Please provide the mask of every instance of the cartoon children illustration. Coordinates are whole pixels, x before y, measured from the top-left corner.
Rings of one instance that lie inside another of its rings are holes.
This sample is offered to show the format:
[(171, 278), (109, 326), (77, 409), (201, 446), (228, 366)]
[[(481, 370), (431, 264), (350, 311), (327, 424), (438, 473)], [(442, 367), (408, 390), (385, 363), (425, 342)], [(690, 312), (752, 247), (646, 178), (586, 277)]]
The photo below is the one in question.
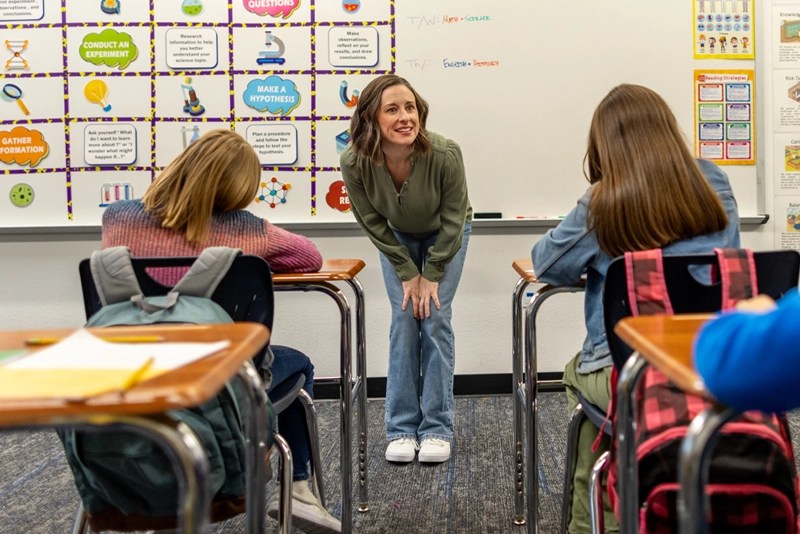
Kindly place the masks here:
[(709, 51), (711, 54), (715, 53), (716, 42), (716, 38), (711, 36), (708, 40)]
[(741, 38), (742, 46), (742, 53), (749, 53), (748, 47), (749, 43), (749, 38), (745, 36)]
[(730, 42), (732, 49), (732, 53), (736, 54), (738, 52), (737, 47), (738, 49), (738, 39), (736, 36), (732, 36), (730, 40)]
[(726, 46), (727, 40), (725, 36), (721, 36), (719, 37), (720, 49), (720, 53), (725, 53), (726, 51)]
[(704, 34), (700, 34), (698, 39), (699, 49), (700, 53), (705, 53), (706, 40), (706, 36)]

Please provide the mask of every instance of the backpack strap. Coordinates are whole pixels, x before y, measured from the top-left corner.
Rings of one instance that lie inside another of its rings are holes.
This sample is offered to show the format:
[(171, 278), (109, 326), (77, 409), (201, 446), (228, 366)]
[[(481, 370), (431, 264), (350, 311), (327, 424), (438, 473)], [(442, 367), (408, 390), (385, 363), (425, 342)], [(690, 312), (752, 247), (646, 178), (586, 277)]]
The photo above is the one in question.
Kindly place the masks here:
[(644, 250), (624, 253), (626, 273), (628, 298), (633, 316), (660, 314), (672, 315), (673, 311), (667, 290), (664, 274), (661, 249)]
[(226, 247), (209, 247), (204, 249), (189, 269), (173, 288), (172, 292), (183, 295), (196, 296), (210, 298), (223, 278), (230, 268), (236, 256), (241, 254), (241, 249)]
[(90, 258), (90, 269), (100, 301), (103, 306), (128, 300), (137, 295), (141, 295), (142, 291), (139, 284), (131, 262), (129, 248), (122, 246), (94, 251)]
[(716, 248), (713, 250), (717, 256), (719, 265), (720, 279), (722, 286), (722, 302), (721, 309), (726, 310), (734, 307), (739, 300), (747, 299), (758, 295), (756, 271), (753, 254), (750, 249)]

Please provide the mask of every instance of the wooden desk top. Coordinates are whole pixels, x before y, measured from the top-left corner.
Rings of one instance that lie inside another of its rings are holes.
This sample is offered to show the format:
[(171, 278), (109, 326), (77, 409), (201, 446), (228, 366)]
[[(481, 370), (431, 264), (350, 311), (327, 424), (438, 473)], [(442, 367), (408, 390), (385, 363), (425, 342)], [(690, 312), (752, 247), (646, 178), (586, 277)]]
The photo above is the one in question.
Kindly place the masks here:
[(692, 363), (692, 350), (693, 342), (700, 327), (714, 315), (710, 314), (687, 314), (670, 316), (662, 315), (627, 317), (618, 322), (614, 330), (621, 339), (634, 349), (654, 367), (660, 370), (685, 392), (711, 399), (713, 398), (694, 369)]
[(522, 278), (529, 283), (535, 283), (538, 281), (533, 271), (533, 266), (531, 258), (522, 258), (513, 261), (512, 265), (514, 269), (519, 275)]
[(345, 280), (352, 280), (365, 266), (365, 261), (358, 259), (330, 259), (324, 260), (320, 271), (308, 273), (277, 273), (273, 274), (273, 280), (274, 284), (306, 283), (338, 281)]
[[(66, 400), (58, 398), (18, 399), (6, 398), (0, 390), (0, 425), (9, 426), (52, 422), (54, 418), (98, 414), (133, 415), (162, 412), (173, 409), (199, 405), (214, 396), (230, 378), (236, 374), (244, 362), (253, 357), (269, 341), (269, 330), (259, 323), (229, 323), (208, 325), (163, 325), (124, 327), (90, 328), (89, 331), (99, 336), (158, 335), (169, 341), (211, 342), (228, 339), (231, 343), (229, 347), (190, 364), (142, 382), (125, 392), (108, 393), (81, 400)], [(64, 338), (76, 329), (48, 329), (40, 330), (0, 331), (0, 351), (25, 348), (25, 340), (32, 338)]]

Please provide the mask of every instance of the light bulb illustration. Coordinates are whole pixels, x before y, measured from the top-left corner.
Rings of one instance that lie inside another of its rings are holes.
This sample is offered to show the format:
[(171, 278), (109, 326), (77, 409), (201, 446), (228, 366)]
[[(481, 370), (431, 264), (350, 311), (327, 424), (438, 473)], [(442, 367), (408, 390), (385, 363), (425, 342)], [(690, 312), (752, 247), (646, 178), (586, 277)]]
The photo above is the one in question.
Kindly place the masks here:
[(107, 102), (108, 88), (105, 82), (100, 79), (93, 79), (87, 83), (84, 89), (84, 95), (89, 102), (96, 103), (102, 107), (103, 111), (107, 112), (111, 110), (111, 105)]

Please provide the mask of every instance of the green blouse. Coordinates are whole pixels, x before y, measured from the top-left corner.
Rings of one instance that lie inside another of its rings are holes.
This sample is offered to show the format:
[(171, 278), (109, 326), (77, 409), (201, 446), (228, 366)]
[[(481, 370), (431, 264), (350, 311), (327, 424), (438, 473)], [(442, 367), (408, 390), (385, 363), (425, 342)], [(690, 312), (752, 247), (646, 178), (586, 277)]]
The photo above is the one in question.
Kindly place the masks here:
[(461, 247), (464, 225), (472, 219), (472, 211), (468, 196), (465, 170), (461, 150), (455, 142), (432, 132), (427, 132), (432, 147), (429, 153), (412, 157), (410, 175), (398, 193), (386, 168), (356, 154), (350, 144), (340, 158), (342, 174), (353, 212), (359, 224), (378, 249), (386, 255), (404, 282), (420, 274), (407, 249), (399, 243), (393, 233), (393, 229), (419, 238), (438, 231), (434, 245), (430, 249), (422, 274), (426, 279), (439, 282), (445, 266)]

